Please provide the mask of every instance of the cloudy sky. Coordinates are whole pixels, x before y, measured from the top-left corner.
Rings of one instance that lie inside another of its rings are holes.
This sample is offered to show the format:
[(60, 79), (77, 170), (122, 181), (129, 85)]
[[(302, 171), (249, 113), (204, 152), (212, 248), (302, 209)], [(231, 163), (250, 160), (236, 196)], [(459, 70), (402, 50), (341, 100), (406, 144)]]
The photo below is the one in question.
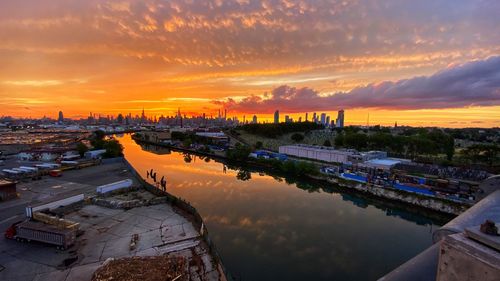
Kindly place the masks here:
[(344, 107), (348, 124), (365, 124), (369, 112), (370, 123), (422, 125), (465, 126), (500, 126), (500, 35), (498, 31), (500, 2), (495, 0), (412, 1), (408, 0), (382, 1), (359, 0), (355, 1), (244, 1), (167, 1), (29, 0), (21, 1), (1, 0), (0, 9), (0, 115), (25, 116), (56, 116), (58, 110), (63, 110), (68, 117), (86, 117), (90, 111), (104, 114), (137, 113), (144, 107), (149, 115), (173, 115), (179, 106), (186, 114), (203, 112), (215, 114), (220, 107), (228, 108), (229, 115), (245, 116), (258, 115), (261, 120), (269, 118), (276, 108), (295, 117), (308, 112), (333, 112)]

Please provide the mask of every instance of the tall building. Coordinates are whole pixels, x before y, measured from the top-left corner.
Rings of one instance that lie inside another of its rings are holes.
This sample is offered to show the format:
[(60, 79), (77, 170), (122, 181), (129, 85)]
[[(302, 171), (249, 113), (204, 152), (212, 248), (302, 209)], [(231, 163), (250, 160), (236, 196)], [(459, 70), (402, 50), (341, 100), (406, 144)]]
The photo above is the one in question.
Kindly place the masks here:
[(317, 116), (315, 111), (313, 114), (313, 120), (311, 121), (316, 122), (317, 122)]
[(255, 114), (252, 119), (252, 123), (255, 124), (257, 124), (257, 117)]
[(64, 118), (63, 113), (62, 111), (59, 111), (58, 117), (58, 121), (59, 123), (63, 123), (64, 122)]
[(143, 107), (141, 117), (141, 121), (143, 124), (146, 120), (146, 118), (144, 108)]
[(326, 125), (326, 113), (321, 113), (321, 115), (320, 120), (321, 124)]
[(293, 120), (287, 115), (285, 115), (285, 123), (293, 122)]
[(336, 122), (337, 127), (339, 128), (343, 128), (344, 126), (344, 111), (343, 109), (338, 111), (338, 116)]
[(308, 114), (306, 111), (305, 120), (307, 123), (308, 121)]
[(277, 124), (279, 123), (279, 110), (276, 110), (274, 114), (274, 123)]
[(330, 124), (330, 116), (327, 116), (326, 119), (324, 126), (325, 124), (325, 126), (329, 126)]

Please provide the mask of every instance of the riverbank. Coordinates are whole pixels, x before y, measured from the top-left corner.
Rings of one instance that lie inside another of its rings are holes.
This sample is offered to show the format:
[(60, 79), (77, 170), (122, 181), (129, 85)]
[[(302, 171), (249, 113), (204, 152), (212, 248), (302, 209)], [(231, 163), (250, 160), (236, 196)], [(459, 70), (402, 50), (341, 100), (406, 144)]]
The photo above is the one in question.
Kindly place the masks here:
[[(311, 175), (305, 175), (304, 177), (330, 184), (334, 184), (352, 191), (391, 201), (418, 207), (430, 211), (441, 213), (447, 216), (453, 216), (458, 215), (468, 209), (471, 205), (465, 203), (461, 203), (441, 198), (427, 196), (400, 190), (391, 189), (379, 186), (365, 184), (344, 180), (340, 178), (330, 178), (325, 176)], [(272, 165), (263, 161), (257, 161), (250, 159), (247, 161), (236, 161), (228, 158), (223, 155), (204, 152), (178, 147), (167, 144), (154, 142), (143, 140), (132, 135), (133, 140), (140, 144), (155, 145), (177, 151), (205, 157), (209, 157), (231, 165), (242, 165), (248, 167), (255, 167), (260, 169), (264, 169), (268, 171), (276, 172)]]

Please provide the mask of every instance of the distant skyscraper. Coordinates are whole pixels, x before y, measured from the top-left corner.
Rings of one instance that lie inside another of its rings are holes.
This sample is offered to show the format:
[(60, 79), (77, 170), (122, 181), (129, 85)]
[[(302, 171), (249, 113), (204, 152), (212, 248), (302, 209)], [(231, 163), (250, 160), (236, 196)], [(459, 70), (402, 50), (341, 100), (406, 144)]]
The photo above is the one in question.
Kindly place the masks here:
[(339, 110), (338, 112), (338, 116), (336, 122), (336, 124), (338, 128), (343, 128), (344, 126), (344, 110)]
[(308, 113), (306, 113), (305, 118), (306, 123), (308, 120)]
[(277, 124), (279, 123), (279, 110), (276, 110), (274, 114), (274, 123)]
[(257, 117), (255, 114), (252, 119), (252, 123), (255, 124), (257, 124)]
[(330, 116), (328, 116), (326, 117), (325, 126), (329, 126), (330, 124)]
[(292, 122), (291, 118), (287, 115), (285, 115), (285, 123)]
[(61, 111), (59, 111), (58, 118), (58, 122), (61, 123), (65, 120), (64, 119), (63, 112)]
[(320, 119), (321, 117), (321, 124), (326, 125), (326, 113), (322, 113)]
[(299, 123), (302, 122), (302, 117), (299, 117), (298, 121)]
[(311, 121), (316, 122), (317, 122), (317, 116), (315, 111), (313, 114), (313, 120)]

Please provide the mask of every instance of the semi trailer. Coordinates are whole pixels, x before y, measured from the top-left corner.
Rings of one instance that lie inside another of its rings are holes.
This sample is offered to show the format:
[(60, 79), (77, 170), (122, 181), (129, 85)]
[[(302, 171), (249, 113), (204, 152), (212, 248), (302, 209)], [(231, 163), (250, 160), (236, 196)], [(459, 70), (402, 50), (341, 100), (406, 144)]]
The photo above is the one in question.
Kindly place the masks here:
[(14, 239), (18, 241), (27, 242), (36, 241), (57, 246), (58, 249), (64, 250), (75, 244), (77, 230), (74, 228), (68, 228), (62, 229), (52, 225), (30, 220), (25, 220), (27, 221), (18, 222), (14, 224), (6, 230), (5, 237), (9, 239)]

